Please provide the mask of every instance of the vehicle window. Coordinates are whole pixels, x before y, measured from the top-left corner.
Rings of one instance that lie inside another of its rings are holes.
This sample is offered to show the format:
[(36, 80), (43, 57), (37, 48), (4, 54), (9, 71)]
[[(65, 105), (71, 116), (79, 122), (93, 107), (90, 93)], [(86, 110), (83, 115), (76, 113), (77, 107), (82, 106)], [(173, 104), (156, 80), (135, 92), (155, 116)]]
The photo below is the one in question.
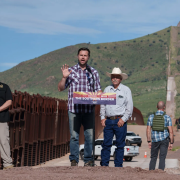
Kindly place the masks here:
[(103, 141), (101, 140), (97, 140), (99, 141), (95, 141), (95, 145), (102, 145)]
[(127, 133), (126, 136), (136, 136), (136, 134), (132, 132), (131, 133)]

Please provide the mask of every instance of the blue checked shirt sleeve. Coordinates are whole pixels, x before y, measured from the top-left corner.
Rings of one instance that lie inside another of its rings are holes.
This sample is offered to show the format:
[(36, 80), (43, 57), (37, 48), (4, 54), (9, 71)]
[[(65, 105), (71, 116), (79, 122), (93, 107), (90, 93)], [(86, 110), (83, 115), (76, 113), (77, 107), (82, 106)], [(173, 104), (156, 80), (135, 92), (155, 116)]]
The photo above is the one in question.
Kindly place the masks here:
[(147, 126), (152, 126), (152, 121), (153, 117), (150, 115), (147, 122)]
[(172, 126), (172, 121), (170, 117), (171, 116), (167, 116), (167, 126)]
[(95, 85), (94, 83), (95, 92), (99, 91), (100, 90), (101, 90), (100, 80), (98, 72), (94, 74)]

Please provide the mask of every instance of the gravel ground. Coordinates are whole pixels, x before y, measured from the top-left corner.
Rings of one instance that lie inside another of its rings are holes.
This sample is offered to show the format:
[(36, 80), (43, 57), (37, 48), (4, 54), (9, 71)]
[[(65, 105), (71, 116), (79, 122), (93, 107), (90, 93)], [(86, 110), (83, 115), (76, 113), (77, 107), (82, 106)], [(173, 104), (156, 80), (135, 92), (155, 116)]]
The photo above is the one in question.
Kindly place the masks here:
[(180, 175), (174, 174), (173, 175), (172, 170), (168, 170), (168, 173), (165, 172), (161, 170), (158, 170), (150, 171), (139, 168), (135, 168), (127, 167), (123, 168), (105, 167), (50, 167), (33, 169), (29, 167), (20, 167), (2, 171), (0, 171), (0, 179), (3, 180), (27, 180), (25, 179), (32, 180), (73, 180), (71, 179), (82, 180), (86, 179), (89, 180), (110, 180), (129, 179), (133, 180), (140, 179), (156, 179), (160, 180), (169, 179), (178, 180), (180, 179)]

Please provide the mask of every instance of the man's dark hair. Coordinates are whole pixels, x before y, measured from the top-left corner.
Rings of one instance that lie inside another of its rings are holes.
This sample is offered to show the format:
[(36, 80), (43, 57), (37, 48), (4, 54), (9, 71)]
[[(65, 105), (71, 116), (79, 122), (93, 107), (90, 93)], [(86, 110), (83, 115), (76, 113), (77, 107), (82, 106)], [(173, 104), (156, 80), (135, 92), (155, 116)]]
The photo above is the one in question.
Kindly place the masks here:
[(79, 52), (82, 51), (88, 51), (88, 55), (90, 58), (90, 50), (88, 48), (84, 47), (83, 47), (79, 49), (77, 55), (79, 55)]

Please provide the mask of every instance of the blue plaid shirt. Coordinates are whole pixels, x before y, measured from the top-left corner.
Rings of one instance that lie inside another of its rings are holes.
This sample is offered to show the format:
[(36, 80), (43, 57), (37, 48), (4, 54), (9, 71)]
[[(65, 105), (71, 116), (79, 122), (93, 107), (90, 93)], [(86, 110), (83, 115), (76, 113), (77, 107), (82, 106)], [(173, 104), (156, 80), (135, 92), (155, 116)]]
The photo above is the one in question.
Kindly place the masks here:
[[(165, 140), (169, 135), (168, 129), (167, 131), (165, 128), (164, 132), (158, 131), (153, 131), (151, 128), (151, 138), (152, 142), (157, 142)], [(165, 115), (164, 116), (164, 121), (165, 119), (164, 125), (165, 127), (172, 126), (172, 121), (170, 117), (171, 116)], [(147, 122), (147, 126), (152, 126), (153, 122), (154, 114), (153, 114), (151, 115), (150, 115)], [(156, 115), (163, 115), (164, 112), (160, 110), (159, 109), (156, 113)]]

